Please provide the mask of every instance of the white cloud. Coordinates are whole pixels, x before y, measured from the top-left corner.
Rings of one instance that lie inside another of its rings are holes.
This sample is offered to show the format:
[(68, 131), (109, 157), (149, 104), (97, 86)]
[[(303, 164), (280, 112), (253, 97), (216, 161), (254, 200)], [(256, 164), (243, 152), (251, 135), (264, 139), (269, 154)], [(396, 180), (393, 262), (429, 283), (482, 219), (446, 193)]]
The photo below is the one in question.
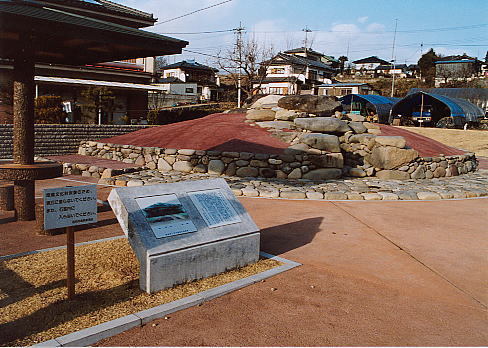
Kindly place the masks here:
[(369, 17), (367, 16), (362, 16), (364, 17), (359, 17), (357, 20), (358, 22), (364, 24), (366, 21), (367, 23), (367, 21)]
[(377, 23), (372, 23), (368, 25), (366, 29), (369, 32), (384, 32), (385, 30), (385, 26), (383, 24)]

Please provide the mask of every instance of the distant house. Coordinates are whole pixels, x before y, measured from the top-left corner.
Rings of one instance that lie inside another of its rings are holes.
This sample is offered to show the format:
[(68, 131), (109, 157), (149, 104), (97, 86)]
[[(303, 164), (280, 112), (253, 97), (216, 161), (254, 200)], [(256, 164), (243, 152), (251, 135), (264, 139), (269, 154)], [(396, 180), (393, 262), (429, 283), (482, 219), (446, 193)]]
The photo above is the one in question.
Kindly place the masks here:
[(181, 85), (181, 82), (189, 84), (188, 89), (192, 88), (193, 84), (197, 84), (195, 92), (201, 101), (216, 101), (218, 94), (218, 88), (220, 84), (217, 75), (218, 70), (214, 68), (201, 64), (193, 60), (185, 60), (176, 63), (164, 66), (161, 69), (161, 75), (162, 79), (175, 78), (179, 80), (179, 82), (173, 82)]
[(463, 81), (461, 80), (469, 81), (476, 77), (481, 76), (482, 68), (481, 70), (482, 63), (477, 59), (465, 55), (461, 56), (449, 56), (435, 62), (436, 71), (435, 80), (436, 86), (451, 81)]
[(379, 58), (376, 56), (371, 56), (369, 57), (357, 60), (352, 62), (354, 65), (354, 69), (356, 72), (356, 74), (363, 75), (374, 75), (376, 71), (376, 68), (381, 65), (392, 65), (389, 62)]
[(379, 65), (375, 70), (376, 73), (375, 76), (391, 76), (395, 75), (395, 77), (404, 78), (408, 76), (408, 68), (406, 64), (401, 64), (395, 65), (390, 64), (386, 65)]
[(341, 97), (345, 96), (349, 94), (357, 94), (364, 95), (373, 94), (373, 90), (372, 86), (366, 83), (331, 83), (329, 84), (325, 84), (318, 86), (318, 95)]
[(280, 94), (284, 95), (305, 93), (303, 94), (317, 94), (317, 86), (325, 83), (330, 83), (332, 77), (336, 74), (337, 70), (334, 66), (333, 58), (324, 55), (311, 49), (307, 49), (302, 47), (280, 53), (267, 62), (261, 64), (266, 67), (266, 77), (261, 81), (255, 81), (254, 87), (259, 88), (261, 93), (266, 94)]
[(149, 92), (149, 105), (150, 109), (156, 109), (164, 107), (173, 106), (181, 104), (196, 103), (199, 101), (199, 95), (197, 94), (198, 86), (196, 82), (185, 82), (176, 77), (170, 77), (166, 78), (160, 78), (152, 85), (159, 87), (162, 92)]

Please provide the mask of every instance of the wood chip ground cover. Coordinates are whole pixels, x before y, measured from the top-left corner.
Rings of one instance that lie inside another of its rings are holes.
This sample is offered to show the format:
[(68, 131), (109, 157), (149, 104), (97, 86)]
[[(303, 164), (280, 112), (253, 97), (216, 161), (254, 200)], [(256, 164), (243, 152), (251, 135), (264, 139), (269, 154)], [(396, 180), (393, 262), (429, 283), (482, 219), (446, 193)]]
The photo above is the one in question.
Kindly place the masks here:
[(195, 294), (281, 265), (278, 261), (262, 258), (258, 263), (208, 278), (188, 283), (150, 295), (140, 291), (138, 283), (139, 265), (126, 239), (121, 239), (76, 247), (76, 287), (77, 297), (71, 301), (65, 300), (66, 250), (55, 250), (0, 262), (0, 345), (22, 346), (35, 344), (127, 315), (139, 311)]

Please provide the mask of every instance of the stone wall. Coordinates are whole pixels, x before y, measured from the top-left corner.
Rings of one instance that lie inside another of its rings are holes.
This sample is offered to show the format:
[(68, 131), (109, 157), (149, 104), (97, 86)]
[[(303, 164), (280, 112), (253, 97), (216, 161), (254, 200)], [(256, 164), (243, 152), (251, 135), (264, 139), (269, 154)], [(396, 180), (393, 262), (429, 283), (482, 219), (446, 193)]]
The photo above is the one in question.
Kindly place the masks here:
[[(79, 147), (80, 141), (95, 140), (111, 137), (124, 134), (148, 127), (139, 125), (99, 125), (77, 124), (56, 125), (44, 124), (35, 124), (35, 142), (36, 140), (35, 153), (38, 156), (48, 156), (69, 154), (76, 153)], [(13, 126), (6, 124), (0, 124), (0, 159), (7, 159), (12, 157), (13, 131)]]
[(168, 149), (149, 147), (139, 147), (128, 145), (107, 144), (93, 141), (81, 142), (79, 149), (79, 154), (120, 161), (163, 171), (176, 171), (190, 173), (206, 173), (219, 175), (224, 174), (229, 176), (301, 179), (299, 178), (322, 180), (339, 178), (342, 174), (343, 158), (342, 153), (330, 153), (320, 152), (313, 154), (309, 154), (298, 151), (292, 149), (281, 155), (271, 154), (260, 154), (244, 152), (230, 152), (206, 151), (187, 149)]

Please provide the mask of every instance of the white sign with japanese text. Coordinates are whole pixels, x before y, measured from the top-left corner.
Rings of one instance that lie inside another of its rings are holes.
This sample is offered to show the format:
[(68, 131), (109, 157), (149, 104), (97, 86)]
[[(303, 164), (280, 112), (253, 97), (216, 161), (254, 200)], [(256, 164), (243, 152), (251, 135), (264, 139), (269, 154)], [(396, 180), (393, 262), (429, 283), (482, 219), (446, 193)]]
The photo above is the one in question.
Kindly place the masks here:
[(97, 222), (97, 190), (96, 185), (88, 185), (86, 186), (78, 186), (57, 188), (47, 189), (43, 190), (44, 204), (44, 230), (87, 224)]

